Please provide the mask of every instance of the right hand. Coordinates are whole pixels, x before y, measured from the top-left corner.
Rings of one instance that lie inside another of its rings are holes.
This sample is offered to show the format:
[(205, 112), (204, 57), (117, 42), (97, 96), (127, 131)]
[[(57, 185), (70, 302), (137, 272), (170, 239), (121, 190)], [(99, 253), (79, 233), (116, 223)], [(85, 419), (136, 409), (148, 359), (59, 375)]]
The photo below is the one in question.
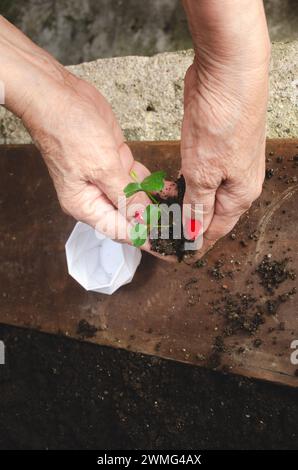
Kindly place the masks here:
[[(134, 208), (137, 204), (148, 205), (150, 201), (145, 194), (139, 193), (127, 201), (127, 211), (122, 210), (126, 203), (123, 190), (128, 183), (132, 181), (129, 171), (133, 170), (141, 180), (151, 173), (144, 166), (135, 161), (129, 148), (124, 141), (123, 135), (110, 106), (102, 95), (91, 85), (73, 75), (45, 51), (40, 48), (15, 27), (0, 15), (0, 79), (5, 85), (5, 106), (22, 120), (40, 151), (47, 165), (55, 186), (62, 209), (73, 217), (94, 227), (111, 238), (121, 241), (130, 242), (129, 233), (134, 212)], [(150, 247), (148, 242), (143, 248), (149, 251)], [(120, 208), (118, 197), (122, 197)]]
[[(135, 161), (129, 148), (125, 142), (121, 129), (110, 106), (103, 96), (91, 85), (73, 75), (45, 51), (40, 48), (4, 18), (0, 16), (0, 80), (4, 82), (6, 95), (5, 106), (22, 120), (40, 151), (47, 165), (55, 186), (62, 209), (76, 219), (85, 222), (111, 238), (116, 240), (130, 243), (130, 230), (136, 210), (147, 206), (151, 202), (144, 193), (138, 193), (126, 201), (123, 190), (132, 179), (130, 173), (132, 169), (141, 181), (150, 174), (149, 170), (139, 163)], [(148, 241), (141, 247), (158, 257), (159, 255), (150, 250), (150, 245)]]
[[(65, 71), (66, 85), (60, 89), (54, 87), (49, 91), (44, 100), (36, 104), (32, 97), (30, 106), (23, 112), (22, 119), (39, 149), (47, 165), (55, 186), (62, 209), (76, 219), (84, 222), (96, 228), (110, 238), (122, 241), (129, 242), (129, 231), (135, 211), (138, 205), (146, 206), (151, 202), (145, 194), (139, 193), (127, 200), (127, 215), (124, 207), (126, 202), (123, 191), (124, 187), (132, 180), (129, 174), (133, 170), (141, 180), (150, 173), (146, 167), (135, 161), (129, 148), (125, 142), (120, 128), (110, 106), (103, 96), (91, 85)], [(148, 244), (143, 247), (149, 251)]]

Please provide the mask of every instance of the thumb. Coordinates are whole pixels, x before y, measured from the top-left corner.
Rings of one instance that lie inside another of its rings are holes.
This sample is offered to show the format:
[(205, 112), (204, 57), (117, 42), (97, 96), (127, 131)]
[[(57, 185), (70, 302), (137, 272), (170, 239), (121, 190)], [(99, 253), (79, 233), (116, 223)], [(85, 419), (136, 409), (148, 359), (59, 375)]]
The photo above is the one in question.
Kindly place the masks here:
[[(123, 170), (115, 173), (110, 177), (108, 182), (101, 183), (101, 187), (104, 192), (108, 198), (124, 217), (129, 221), (142, 215), (145, 209), (151, 202), (147, 195), (143, 192), (138, 192), (127, 199), (124, 193), (124, 189), (128, 184), (133, 182), (132, 178), (128, 175), (125, 174)], [(135, 214), (138, 213), (138, 216)]]

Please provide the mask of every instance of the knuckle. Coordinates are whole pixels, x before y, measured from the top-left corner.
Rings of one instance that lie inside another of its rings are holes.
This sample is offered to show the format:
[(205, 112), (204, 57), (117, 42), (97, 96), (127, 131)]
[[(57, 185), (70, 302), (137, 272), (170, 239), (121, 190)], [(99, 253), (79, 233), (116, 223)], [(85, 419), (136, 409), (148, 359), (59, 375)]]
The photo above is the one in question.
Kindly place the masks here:
[(212, 211), (214, 207), (214, 193), (205, 193), (201, 191), (196, 190), (196, 187), (193, 191), (191, 190), (187, 190), (185, 194), (183, 204), (185, 208), (188, 204), (189, 205), (191, 206), (193, 210), (203, 210), (204, 214), (208, 213)]
[(83, 220), (84, 216), (84, 212), (79, 204), (74, 203), (76, 202), (71, 202), (69, 198), (61, 197), (59, 197), (59, 200), (60, 206), (63, 212), (67, 215), (69, 215), (73, 217), (77, 220)]
[(209, 233), (204, 234), (204, 239), (210, 243), (214, 243), (223, 236), (225, 235), (225, 231), (224, 230), (216, 229), (211, 229), (207, 232)]
[(262, 182), (261, 183), (257, 183), (253, 189), (252, 192), (252, 199), (253, 201), (259, 198), (262, 192), (263, 187)]
[(257, 183), (252, 187), (247, 191), (247, 192), (242, 198), (240, 204), (241, 208), (246, 211), (247, 210), (251, 207), (252, 203), (257, 199), (258, 199), (262, 192), (262, 184), (258, 183)]
[(237, 191), (234, 198), (235, 206), (239, 208), (239, 212), (244, 212), (248, 210), (251, 206), (254, 201), (261, 195), (262, 189), (262, 184), (256, 182), (253, 186), (247, 187), (243, 187), (241, 191)]
[(65, 199), (58, 196), (60, 206), (63, 212), (68, 215), (71, 215), (71, 208), (67, 201), (63, 200)]
[(190, 160), (189, 164), (185, 164), (182, 172), (185, 178), (186, 184), (188, 187), (196, 189), (202, 193), (206, 192), (207, 193), (216, 190), (220, 185), (222, 181), (222, 173), (217, 164), (213, 164), (209, 161), (204, 163), (205, 162), (200, 162), (200, 165), (196, 166)]
[(241, 212), (247, 211), (250, 208), (253, 201), (253, 198), (249, 195), (248, 195), (243, 198), (243, 199), (239, 201), (239, 207)]
[[(212, 212), (214, 208), (214, 201), (205, 201), (202, 203), (203, 209), (203, 215), (204, 215), (208, 214)], [(198, 201), (194, 201), (198, 204), (201, 204), (199, 196), (197, 200)], [(202, 199), (201, 200), (202, 202)]]

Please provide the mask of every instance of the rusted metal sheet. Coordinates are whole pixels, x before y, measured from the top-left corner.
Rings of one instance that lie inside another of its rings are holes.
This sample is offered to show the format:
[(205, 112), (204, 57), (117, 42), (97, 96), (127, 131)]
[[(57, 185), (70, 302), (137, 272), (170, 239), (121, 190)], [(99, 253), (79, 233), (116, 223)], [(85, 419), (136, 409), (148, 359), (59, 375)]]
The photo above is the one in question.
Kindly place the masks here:
[[(298, 141), (272, 140), (267, 142), (268, 172), (262, 196), (243, 217), (233, 233), (220, 241), (206, 257), (207, 264), (199, 267), (182, 263), (175, 265), (145, 255), (132, 283), (123, 287), (111, 297), (84, 291), (67, 273), (64, 249), (65, 242), (75, 222), (61, 212), (47, 170), (34, 146), (0, 146), (0, 322), (86, 340), (103, 345), (127, 349), (206, 367), (214, 368), (298, 387), (297, 366), (291, 362), (291, 344), (298, 336), (298, 298), (295, 294), (295, 272), (298, 268), (298, 246), (297, 237), (298, 215), (298, 162), (293, 158), (298, 152)], [(140, 142), (130, 144), (136, 158), (144, 163), (152, 170), (165, 169), (170, 177), (175, 177), (179, 166), (179, 142)], [(275, 262), (287, 259), (283, 274), (276, 273), (276, 284), (270, 293), (270, 269), (279, 269)], [(268, 272), (255, 272), (266, 255)]]

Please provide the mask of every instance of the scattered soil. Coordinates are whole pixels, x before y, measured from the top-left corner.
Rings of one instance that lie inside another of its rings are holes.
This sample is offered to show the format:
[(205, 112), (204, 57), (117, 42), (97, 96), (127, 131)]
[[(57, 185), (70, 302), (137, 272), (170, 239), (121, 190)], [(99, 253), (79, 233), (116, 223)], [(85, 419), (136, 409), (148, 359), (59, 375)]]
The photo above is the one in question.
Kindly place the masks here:
[(280, 305), (288, 300), (294, 295), (296, 294), (297, 290), (295, 287), (289, 291), (279, 295), (273, 298), (266, 300), (265, 305), (265, 312), (269, 315), (273, 315), (277, 314)]
[[(221, 365), (221, 355), (225, 350), (225, 338), (235, 335), (243, 334), (253, 336), (257, 333), (259, 329), (266, 321), (266, 315), (276, 315), (281, 304), (292, 298), (296, 293), (296, 286), (289, 291), (280, 294), (274, 293), (282, 283), (288, 279), (296, 280), (296, 273), (288, 268), (289, 259), (277, 260), (273, 260), (270, 255), (266, 255), (257, 268), (252, 274), (252, 276), (257, 274), (261, 280), (261, 284), (264, 289), (264, 294), (271, 297), (265, 301), (261, 298), (257, 298), (249, 294), (240, 292), (235, 294), (230, 293), (228, 288), (225, 295), (218, 300), (211, 303), (211, 314), (216, 314), (224, 319), (224, 327), (222, 335), (215, 338), (211, 354), (209, 357), (209, 366), (215, 369)], [(213, 268), (209, 270), (209, 275), (219, 281), (223, 279), (228, 273), (223, 271), (224, 261), (218, 260)], [(256, 337), (252, 344), (255, 348), (259, 348), (262, 344), (262, 340)], [(282, 321), (277, 327), (281, 331), (285, 330), (285, 324)]]
[(225, 273), (222, 270), (223, 265), (224, 267), (224, 261), (220, 259), (216, 261), (215, 265), (211, 268), (210, 267), (209, 273), (211, 276), (212, 277), (218, 280), (222, 279), (225, 277)]
[(272, 168), (267, 168), (266, 171), (265, 175), (266, 179), (271, 179), (273, 177), (274, 173), (274, 169)]
[(225, 352), (226, 349), (224, 343), (224, 337), (220, 335), (219, 335), (215, 337), (211, 355), (209, 357), (209, 367), (212, 369), (216, 369), (221, 363), (221, 353)]
[(254, 347), (258, 348), (259, 347), (262, 345), (262, 340), (258, 338), (256, 338), (253, 343)]
[(207, 266), (207, 260), (203, 258), (202, 258), (198, 260), (193, 264), (193, 267), (199, 269), (204, 267)]
[(187, 290), (189, 290), (193, 285), (198, 283), (198, 279), (193, 277), (189, 279), (188, 279), (184, 286), (184, 289)]
[(276, 288), (283, 282), (287, 279), (295, 280), (296, 276), (294, 272), (287, 269), (287, 265), (289, 261), (287, 258), (283, 260), (279, 261), (273, 260), (267, 255), (262, 261), (258, 267), (256, 271), (261, 279), (261, 283), (268, 292), (273, 293)]
[(83, 319), (78, 323), (77, 332), (77, 333), (82, 339), (87, 338), (91, 338), (95, 336), (98, 330), (98, 328), (93, 325), (92, 325), (87, 321), (84, 319)]
[(240, 332), (246, 333), (252, 335), (256, 333), (260, 325), (264, 323), (263, 315), (257, 303), (257, 299), (250, 295), (238, 293), (235, 295), (227, 294), (220, 299), (220, 301), (213, 306), (212, 313), (220, 314), (225, 320), (224, 336), (229, 336), (234, 335)]

